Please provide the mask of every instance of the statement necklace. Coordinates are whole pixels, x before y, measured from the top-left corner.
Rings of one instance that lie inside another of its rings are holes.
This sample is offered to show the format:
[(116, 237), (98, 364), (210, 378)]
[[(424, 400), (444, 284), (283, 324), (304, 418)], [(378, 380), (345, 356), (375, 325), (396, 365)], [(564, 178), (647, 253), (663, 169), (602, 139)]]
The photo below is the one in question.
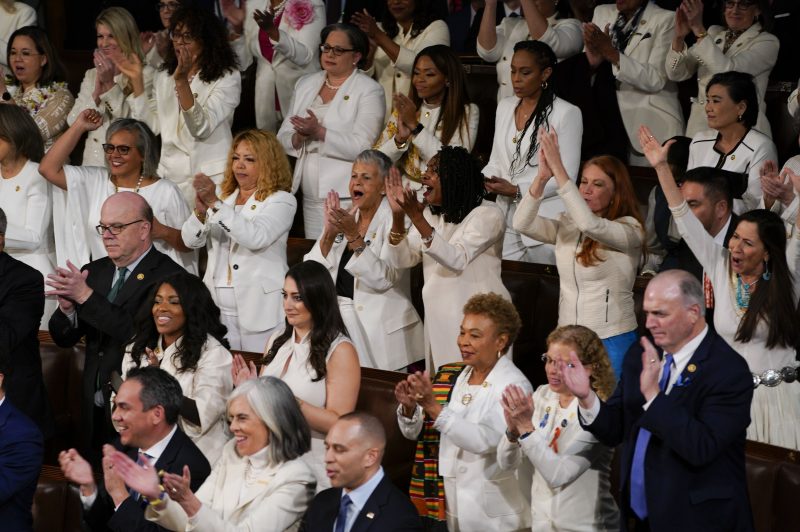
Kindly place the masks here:
[[(134, 191), (134, 193), (139, 193), (144, 177), (143, 175), (140, 175), (137, 181)], [(113, 186), (114, 184), (115, 193), (119, 193), (119, 188), (116, 182), (116, 179), (112, 177), (111, 179)]]
[(745, 310), (748, 308), (752, 290), (758, 282), (758, 277), (751, 283), (747, 283), (743, 281), (741, 275), (736, 274), (736, 302), (739, 309)]

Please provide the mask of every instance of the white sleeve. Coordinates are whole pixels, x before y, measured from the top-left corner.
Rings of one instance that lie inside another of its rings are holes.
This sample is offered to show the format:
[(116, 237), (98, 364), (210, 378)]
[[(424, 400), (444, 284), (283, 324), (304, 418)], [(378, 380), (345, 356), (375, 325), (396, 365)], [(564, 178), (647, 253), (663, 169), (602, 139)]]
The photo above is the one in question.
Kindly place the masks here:
[(461, 224), (466, 224), (463, 228), (460, 239), (448, 241), (441, 235), (436, 232), (428, 248), (422, 247), (423, 251), (441, 265), (454, 272), (463, 272), (472, 261), (483, 253), (499, 239), (502, 239), (505, 229), (505, 220), (502, 212), (499, 208), (493, 207), (486, 208), (476, 207), (481, 210), (480, 215), (471, 213)]

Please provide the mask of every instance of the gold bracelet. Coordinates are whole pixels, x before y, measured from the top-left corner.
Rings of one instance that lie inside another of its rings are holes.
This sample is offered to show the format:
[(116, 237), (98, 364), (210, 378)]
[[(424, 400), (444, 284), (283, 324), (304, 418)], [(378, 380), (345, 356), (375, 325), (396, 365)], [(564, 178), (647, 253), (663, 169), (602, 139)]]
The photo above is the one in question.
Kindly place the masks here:
[(695, 35), (696, 39), (700, 40), (701, 39), (705, 38), (708, 34), (706, 31), (704, 31), (699, 34)]
[(402, 144), (398, 144), (397, 138), (395, 136), (394, 141), (397, 149), (400, 150), (404, 150), (408, 147), (409, 139), (406, 139)]

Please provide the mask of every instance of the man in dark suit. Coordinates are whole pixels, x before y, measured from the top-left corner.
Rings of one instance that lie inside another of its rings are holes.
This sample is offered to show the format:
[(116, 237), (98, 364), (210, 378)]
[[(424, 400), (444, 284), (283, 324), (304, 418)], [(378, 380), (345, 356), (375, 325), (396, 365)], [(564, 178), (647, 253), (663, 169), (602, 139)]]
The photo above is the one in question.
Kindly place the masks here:
[[(475, 55), (476, 51), (477, 39), (485, 6), (485, 0), (474, 0), (465, 4), (460, 10), (450, 14), (446, 20), (450, 33), (450, 38), (451, 48), (457, 53)], [(495, 22), (495, 26), (499, 25), (505, 16), (505, 11), (503, 6), (499, 6), (496, 10)]]
[(11, 403), (6, 394), (8, 386), (13, 380), (11, 360), (7, 351), (0, 345), (0, 529), (10, 532), (20, 532), (33, 530), (32, 504), (43, 459), (43, 442), (41, 432), (34, 422), (27, 417)]
[(0, 208), (0, 349), (6, 352), (11, 357), (9, 362), (14, 372), (14, 379), (7, 382), (5, 394), (8, 400), (27, 416), (37, 423), (45, 438), (52, 436), (54, 429), (54, 424), (44, 385), (39, 347), (38, 332), (44, 308), (44, 287), (42, 274), (35, 269), (13, 258), (4, 252), (7, 219), (4, 212)]
[(333, 487), (319, 493), (312, 501), (303, 519), (301, 530), (308, 531), (361, 532), (422, 531), (422, 524), (417, 511), (406, 495), (396, 488), (386, 476), (380, 464), (384, 453), (386, 441), (385, 432), (379, 420), (370, 414), (355, 412), (343, 416), (331, 427), (325, 439), (326, 451), (325, 458), (326, 468)]
[(622, 443), (620, 485), (620, 501), (623, 531), (750, 531), (754, 529), (747, 491), (745, 471), (745, 442), (753, 390), (752, 377), (745, 360), (705, 325), (702, 285), (694, 276), (683, 270), (669, 270), (654, 277), (647, 286), (644, 299), (647, 324), (656, 345), (663, 350), (663, 361), (654, 345), (645, 338), (629, 350), (624, 361), (622, 376), (613, 395), (604, 403), (591, 391), (588, 373), (574, 354), (561, 368), (565, 383), (579, 400), (579, 418), (582, 426), (611, 448)]
[(174, 261), (154, 248), (151, 237), (153, 214), (151, 208), (141, 196), (132, 192), (122, 192), (110, 196), (102, 206), (99, 226), (108, 256), (91, 262), (80, 270), (70, 263), (48, 276), (47, 284), (54, 289), (48, 293), (58, 296), (59, 307), (50, 319), (49, 328), (53, 340), (61, 347), (72, 347), (85, 335), (86, 347), (86, 358), (83, 376), (82, 409), (83, 413), (81, 450), (95, 463), (99, 460), (100, 448), (111, 439), (113, 432), (108, 421), (108, 394), (103, 392), (113, 370), (120, 371), (125, 346), (133, 336), (133, 319), (154, 283), (164, 276), (182, 270)]
[[(202, 453), (177, 425), (183, 395), (180, 385), (175, 378), (156, 366), (145, 366), (129, 371), (114, 400), (115, 406), (112, 419), (119, 432), (119, 438), (113, 446), (106, 445), (103, 450), (106, 457), (116, 449), (125, 453), (132, 459), (143, 463), (145, 458), (158, 469), (181, 475), (185, 465), (191, 470), (191, 490), (196, 491), (210, 473), (210, 465)], [(164, 529), (145, 519), (144, 514), (148, 501), (127, 487), (114, 470), (110, 460), (103, 458), (103, 479), (96, 483), (90, 464), (73, 448), (59, 454), (59, 463), (66, 478), (79, 485), (85, 520), (92, 530), (111, 530), (115, 532), (156, 532)]]

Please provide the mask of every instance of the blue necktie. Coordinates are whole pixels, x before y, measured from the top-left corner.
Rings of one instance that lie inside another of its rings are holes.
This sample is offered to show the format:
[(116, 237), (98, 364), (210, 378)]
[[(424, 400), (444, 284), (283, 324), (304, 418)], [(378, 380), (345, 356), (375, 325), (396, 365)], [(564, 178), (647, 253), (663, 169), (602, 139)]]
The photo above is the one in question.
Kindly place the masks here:
[[(650, 431), (644, 428), (640, 428), (637, 439), (631, 467), (630, 504), (632, 509), (640, 519), (645, 520), (648, 515), (645, 486), (644, 463), (647, 449), (651, 435)], [(673, 355), (665, 352), (664, 357), (664, 365), (659, 383), (660, 391), (665, 393), (669, 381), (673, 359)]]
[[(145, 466), (144, 457), (151, 461), (151, 465), (152, 463), (153, 457), (150, 455), (141, 451), (139, 451), (137, 455), (137, 459), (136, 464), (140, 466)], [(135, 490), (128, 488), (129, 493), (132, 498), (146, 506), (147, 502), (142, 500), (141, 494)]]
[(345, 532), (345, 530), (348, 514), (349, 508), (352, 502), (348, 495), (345, 494), (341, 499), (340, 506), (335, 526), (334, 532)]

